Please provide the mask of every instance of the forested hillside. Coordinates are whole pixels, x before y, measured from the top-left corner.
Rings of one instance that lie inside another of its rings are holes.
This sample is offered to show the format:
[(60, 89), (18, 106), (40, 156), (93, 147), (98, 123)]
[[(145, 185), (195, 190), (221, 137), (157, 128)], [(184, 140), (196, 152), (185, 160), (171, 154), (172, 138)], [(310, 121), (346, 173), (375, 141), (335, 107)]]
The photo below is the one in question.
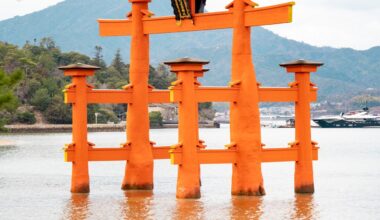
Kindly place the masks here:
[[(316, 47), (303, 43), (283, 38), (263, 28), (259, 27), (252, 30), (253, 59), (259, 81), (264, 85), (273, 86), (284, 86), (292, 80), (292, 76), (279, 67), (279, 63), (301, 58), (324, 62), (325, 66), (312, 76), (313, 81), (320, 87), (320, 100), (344, 100), (362, 93), (370, 89), (378, 89), (380, 84), (380, 46), (364, 51), (359, 51), (347, 48), (339, 49), (324, 47)], [(121, 49), (121, 56), (128, 61), (130, 44), (129, 37), (118, 37), (102, 38), (98, 36), (97, 18), (114, 18), (123, 19), (130, 10), (130, 2), (123, 0), (67, 0), (56, 5), (36, 13), (0, 22), (0, 40), (22, 46), (28, 41), (32, 44), (45, 37), (52, 37), (64, 52), (76, 51), (92, 57), (95, 55), (94, 47), (99, 44), (103, 49), (104, 58), (109, 64), (114, 57), (116, 49)], [(209, 66), (210, 70), (204, 77), (203, 82), (207, 85), (226, 85), (230, 79), (231, 53), (231, 30), (220, 30), (204, 32), (158, 35), (151, 35), (151, 61), (154, 66), (166, 60), (186, 56), (202, 58), (211, 61)], [(150, 2), (150, 10), (157, 15), (167, 15), (172, 14), (169, 0), (157, 0)], [(295, 4), (294, 11), (299, 10)], [(315, 35), (319, 34), (317, 29)]]
[[(58, 70), (59, 66), (80, 62), (100, 66), (101, 70), (97, 71), (94, 77), (89, 77), (88, 81), (97, 88), (120, 88), (124, 85), (128, 84), (129, 72), (129, 64), (125, 64), (119, 50), (117, 50), (112, 61), (108, 66), (103, 59), (102, 49), (99, 45), (94, 48), (94, 56), (92, 57), (75, 52), (62, 52), (51, 38), (44, 38), (38, 42), (27, 43), (21, 48), (11, 44), (0, 42), (0, 124), (8, 123), (26, 123), (32, 124), (39, 120), (46, 123), (66, 124), (71, 122), (71, 108), (63, 103), (63, 95), (62, 91), (65, 85), (69, 84), (70, 78), (64, 77), (62, 71)], [(90, 105), (88, 113), (89, 123), (94, 123), (95, 112), (99, 112), (98, 123), (104, 123), (109, 121), (118, 122), (124, 115), (126, 106), (122, 105)], [(167, 88), (174, 77), (167, 69), (164, 65), (158, 65), (157, 68), (150, 67), (149, 83), (157, 88)]]

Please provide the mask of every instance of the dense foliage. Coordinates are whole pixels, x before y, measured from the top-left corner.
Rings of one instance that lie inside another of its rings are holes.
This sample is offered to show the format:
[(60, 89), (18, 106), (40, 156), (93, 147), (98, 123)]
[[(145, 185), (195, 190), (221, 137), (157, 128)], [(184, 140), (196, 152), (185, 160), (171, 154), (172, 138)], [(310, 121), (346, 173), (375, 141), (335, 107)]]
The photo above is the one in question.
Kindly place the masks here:
[(16, 96), (14, 94), (14, 88), (21, 79), (22, 77), (22, 73), (19, 69), (14, 71), (9, 74), (6, 74), (0, 67), (0, 130), (2, 130), (4, 124), (9, 123), (8, 119), (11, 111), (12, 111), (17, 107), (18, 103)]
[[(319, 86), (319, 101), (339, 101), (348, 99), (369, 88), (379, 89), (380, 81), (380, 46), (360, 51), (347, 48), (316, 47), (281, 37), (261, 27), (254, 27), (251, 38), (253, 57), (258, 81), (264, 86), (285, 86), (293, 80), (293, 75), (285, 73), (277, 64), (296, 59), (307, 59), (319, 61), (326, 63), (317, 72), (312, 74), (312, 81)], [(65, 0), (56, 5), (34, 13), (5, 20), (0, 22), (0, 41), (11, 42), (20, 46), (24, 44), (26, 40), (32, 40), (37, 37), (50, 36), (54, 38), (63, 51), (75, 50), (93, 57), (93, 47), (100, 44), (103, 48), (104, 59), (110, 64), (113, 59), (117, 48), (121, 48), (121, 53), (124, 59), (128, 61), (130, 46), (130, 37), (100, 37), (97, 19), (101, 18), (118, 19), (124, 18), (126, 13), (132, 9), (129, 1), (111, 0), (96, 1), (92, 0)], [(201, 80), (204, 85), (227, 85), (231, 78), (231, 69), (232, 33), (230, 29), (222, 30), (156, 35), (150, 35), (150, 57), (153, 64), (176, 58), (187, 56), (205, 59), (211, 62), (206, 68), (210, 69)], [(169, 0), (157, 0), (150, 3), (149, 8), (158, 16), (174, 14)], [(296, 22), (304, 22), (298, 18)], [(319, 33), (315, 32), (317, 38)]]
[[(64, 86), (70, 83), (70, 77), (64, 77), (62, 71), (58, 70), (59, 66), (67, 65), (73, 63), (83, 63), (100, 66), (102, 69), (97, 71), (94, 77), (89, 77), (88, 82), (95, 86), (95, 88), (110, 89), (120, 88), (129, 83), (129, 65), (124, 62), (119, 50), (116, 51), (115, 56), (110, 65), (107, 65), (103, 59), (102, 48), (98, 46), (95, 47), (94, 54), (92, 58), (76, 52), (62, 52), (51, 38), (43, 38), (39, 42), (35, 41), (33, 43), (27, 42), (22, 48), (6, 43), (0, 42), (0, 115), (4, 123), (25, 123), (32, 124), (36, 122), (44, 122), (60, 124), (64, 124), (71, 123), (71, 107), (63, 103), (63, 92)], [(126, 106), (122, 105), (90, 105), (88, 109), (88, 115), (89, 123), (95, 123), (95, 113), (97, 113), (97, 123), (117, 122), (125, 115)], [(169, 86), (174, 77), (164, 65), (160, 65), (156, 68), (150, 67), (149, 83), (157, 88), (163, 89)], [(35, 116), (37, 114), (44, 116), (38, 120)], [(19, 82), (17, 88), (14, 86)]]
[(150, 127), (162, 127), (163, 125), (163, 118), (161, 112), (157, 111), (153, 111), (149, 113), (150, 123)]

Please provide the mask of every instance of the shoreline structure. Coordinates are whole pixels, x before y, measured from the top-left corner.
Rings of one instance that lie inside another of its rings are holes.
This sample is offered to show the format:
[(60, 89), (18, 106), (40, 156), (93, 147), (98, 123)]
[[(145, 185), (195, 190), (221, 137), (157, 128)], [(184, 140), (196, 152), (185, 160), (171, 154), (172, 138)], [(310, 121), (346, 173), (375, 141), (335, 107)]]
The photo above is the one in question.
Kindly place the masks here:
[[(72, 124), (35, 124), (31, 125), (19, 124), (16, 125), (4, 125), (7, 131), (3, 133), (46, 133), (67, 132), (72, 132)], [(125, 123), (118, 124), (88, 124), (88, 132), (110, 132), (121, 131), (119, 132), (125, 131)], [(155, 126), (151, 126), (152, 130), (153, 129), (178, 128), (178, 124), (166, 124), (164, 123), (162, 127)], [(218, 127), (213, 123), (199, 123), (200, 128), (213, 128)]]

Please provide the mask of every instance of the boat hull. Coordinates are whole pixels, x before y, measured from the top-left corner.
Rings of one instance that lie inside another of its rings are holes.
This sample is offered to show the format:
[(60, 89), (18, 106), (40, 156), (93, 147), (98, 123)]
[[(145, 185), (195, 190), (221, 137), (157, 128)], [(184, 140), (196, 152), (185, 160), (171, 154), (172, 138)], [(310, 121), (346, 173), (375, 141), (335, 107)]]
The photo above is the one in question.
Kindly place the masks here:
[(355, 128), (372, 127), (376, 127), (380, 126), (380, 122), (376, 121), (353, 121), (343, 120), (329, 121), (321, 119), (313, 119), (314, 122), (318, 124), (321, 128)]

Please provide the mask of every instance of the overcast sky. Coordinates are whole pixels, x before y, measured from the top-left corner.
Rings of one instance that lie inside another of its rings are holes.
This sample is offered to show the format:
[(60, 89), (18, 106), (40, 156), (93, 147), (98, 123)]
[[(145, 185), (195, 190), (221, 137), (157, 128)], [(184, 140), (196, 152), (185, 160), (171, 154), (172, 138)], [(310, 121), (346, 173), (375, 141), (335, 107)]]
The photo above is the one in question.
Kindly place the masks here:
[[(349, 47), (357, 49), (367, 49), (374, 46), (380, 46), (380, 0), (298, 0), (294, 6), (293, 23), (271, 26), (267, 26), (267, 28), (282, 36), (314, 45), (318, 46)], [(22, 15), (43, 9), (62, 1), (63, 0), (0, 0), (0, 20), (2, 20), (13, 17), (17, 15)], [(210, 11), (223, 10), (225, 5), (232, 0), (207, 0), (207, 9)], [(261, 6), (287, 2), (282, 0), (255, 0)]]

